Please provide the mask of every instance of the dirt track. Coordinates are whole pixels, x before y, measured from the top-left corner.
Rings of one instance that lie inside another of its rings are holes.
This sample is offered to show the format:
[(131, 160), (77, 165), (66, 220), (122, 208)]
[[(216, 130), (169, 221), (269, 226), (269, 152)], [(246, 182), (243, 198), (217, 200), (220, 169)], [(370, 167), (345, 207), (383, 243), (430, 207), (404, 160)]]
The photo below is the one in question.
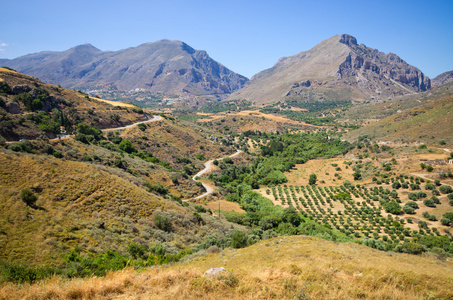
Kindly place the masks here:
[[(206, 190), (206, 192), (201, 195), (198, 196), (193, 198), (182, 200), (183, 201), (187, 201), (199, 199), (209, 195), (213, 193), (214, 189), (214, 185), (211, 181), (205, 180), (196, 180), (196, 177), (200, 177), (206, 173), (211, 172), (213, 169), (213, 162), (215, 158), (204, 163), (205, 167), (205, 168), (193, 176), (192, 180), (201, 182), (203, 186)], [(231, 158), (236, 156), (243, 152), (241, 150), (237, 150), (237, 152), (229, 156), (226, 156)], [(217, 159), (218, 161), (222, 160), (227, 157), (223, 157), (225, 158), (221, 158)]]

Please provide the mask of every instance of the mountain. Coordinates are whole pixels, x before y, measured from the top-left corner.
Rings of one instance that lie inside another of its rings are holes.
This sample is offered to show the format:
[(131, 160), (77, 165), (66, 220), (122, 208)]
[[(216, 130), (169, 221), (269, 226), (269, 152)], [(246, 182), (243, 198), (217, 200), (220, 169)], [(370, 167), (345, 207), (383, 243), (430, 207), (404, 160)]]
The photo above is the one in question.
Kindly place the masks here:
[(453, 81), (453, 71), (448, 71), (450, 72), (445, 72), (439, 75), (432, 80), (432, 85), (434, 86), (438, 86), (444, 84), (449, 83)]
[(350, 35), (345, 34), (335, 36), (323, 41), (311, 49), (290, 57), (283, 57), (271, 68), (257, 74), (248, 82), (244, 88), (232, 94), (228, 99), (244, 99), (260, 104), (272, 103), (282, 100), (311, 101), (336, 100), (348, 100), (363, 101), (390, 97), (427, 90), (431, 88), (431, 81), (420, 70), (408, 64), (398, 56), (392, 53), (385, 54), (362, 44), (358, 44), (356, 38)]
[(89, 44), (81, 45), (62, 52), (43, 52), (24, 56), (10, 60), (0, 60), (0, 64), (39, 78), (48, 83), (59, 84), (67, 88), (82, 89), (96, 89), (127, 90), (140, 89), (168, 94), (203, 96), (216, 95), (221, 98), (226, 96), (242, 87), (248, 79), (231, 71), (211, 58), (205, 51), (199, 51), (180, 41), (171, 41), (166, 39), (117, 51), (102, 51)]

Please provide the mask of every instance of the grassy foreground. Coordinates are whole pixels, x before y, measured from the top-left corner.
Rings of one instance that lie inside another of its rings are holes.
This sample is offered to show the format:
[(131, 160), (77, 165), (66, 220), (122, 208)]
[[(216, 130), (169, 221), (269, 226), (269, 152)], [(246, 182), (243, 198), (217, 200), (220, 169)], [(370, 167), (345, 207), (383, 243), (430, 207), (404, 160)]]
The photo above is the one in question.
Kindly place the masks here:
[[(235, 250), (229, 248), (224, 251), (194, 258), (189, 262), (183, 262), (168, 266), (160, 266), (138, 271), (131, 268), (120, 271), (108, 273), (106, 277), (68, 280), (56, 277), (30, 285), (18, 285), (6, 282), (0, 288), (0, 299), (196, 299), (374, 299), (453, 299), (453, 262), (440, 256), (419, 256), (381, 252), (364, 246), (347, 243), (336, 243), (313, 237), (301, 236), (289, 236), (276, 238), (258, 243), (247, 248)], [(227, 269), (221, 276), (212, 278), (202, 274), (211, 267), (223, 267)]]

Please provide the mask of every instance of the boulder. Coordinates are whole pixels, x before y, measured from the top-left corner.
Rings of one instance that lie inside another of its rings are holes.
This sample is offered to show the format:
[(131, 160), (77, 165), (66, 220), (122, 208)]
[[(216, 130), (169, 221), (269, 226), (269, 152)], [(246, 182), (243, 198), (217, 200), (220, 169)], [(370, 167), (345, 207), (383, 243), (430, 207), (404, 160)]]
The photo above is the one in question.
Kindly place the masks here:
[(204, 276), (212, 277), (216, 277), (222, 274), (222, 273), (226, 271), (226, 269), (222, 267), (218, 268), (211, 268), (207, 270), (204, 274)]

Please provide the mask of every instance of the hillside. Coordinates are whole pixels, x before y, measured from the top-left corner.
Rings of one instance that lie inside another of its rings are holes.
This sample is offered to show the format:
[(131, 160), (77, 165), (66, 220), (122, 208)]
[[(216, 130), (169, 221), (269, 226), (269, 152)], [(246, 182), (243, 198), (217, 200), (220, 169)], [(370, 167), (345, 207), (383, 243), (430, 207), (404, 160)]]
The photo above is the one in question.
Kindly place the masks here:
[(174, 94), (187, 97), (201, 96), (219, 100), (242, 87), (248, 79), (233, 72), (214, 60), (204, 51), (194, 49), (180, 41), (161, 40), (156, 42), (143, 44), (138, 46), (116, 51), (102, 51), (89, 44), (80, 45), (62, 52), (43, 52), (24, 56), (11, 60), (0, 60), (0, 64), (39, 78), (44, 82), (61, 85), (67, 88), (72, 88), (88, 90), (127, 91), (139, 89), (155, 93)]
[[(396, 143), (419, 143), (432, 144), (441, 146), (442, 144), (453, 145), (453, 124), (452, 120), (453, 116), (453, 98), (452, 83), (448, 83), (443, 85), (437, 86), (432, 90), (395, 101), (368, 106), (354, 108), (346, 113), (347, 117), (352, 118), (356, 116), (360, 119), (381, 119), (375, 122), (369, 122), (369, 124), (357, 130), (349, 132), (345, 137), (354, 141), (360, 136), (369, 136), (384, 141)], [(381, 114), (382, 119), (376, 114)]]
[(432, 84), (433, 86), (437, 86), (449, 83), (453, 81), (453, 71), (448, 71), (450, 72), (445, 72), (437, 76), (432, 80)]
[(342, 36), (337, 35), (323, 41), (308, 51), (303, 51), (296, 55), (282, 58), (271, 68), (258, 73), (246, 84), (244, 88), (232, 94), (229, 99), (236, 99), (252, 101), (256, 104), (268, 104), (283, 101), (309, 102), (316, 101), (369, 101), (424, 91), (431, 88), (430, 80), (418, 69), (410, 65), (393, 53), (385, 54), (362, 44), (358, 45), (356, 38), (344, 33)]
[(60, 86), (46, 84), (32, 77), (0, 67), (0, 140), (3, 136), (7, 140), (34, 139), (43, 134), (49, 138), (55, 138), (60, 132), (61, 125), (67, 133), (71, 133), (75, 130), (78, 123), (84, 123), (102, 128), (120, 127), (144, 120), (147, 118), (142, 109), (133, 105), (120, 102), (114, 103), (91, 97), (81, 92), (65, 89)]
[[(195, 257), (192, 261), (167, 267), (158, 267), (137, 271), (131, 268), (122, 271), (109, 273), (108, 277), (66, 280), (55, 278), (43, 283), (21, 286), (9, 284), (0, 287), (0, 299), (19, 298), (23, 299), (44, 298), (72, 299), (76, 298), (91, 299), (141, 299), (145, 298), (170, 299), (329, 299), (452, 299), (453, 284), (451, 278), (452, 262), (433, 255), (422, 257), (405, 254), (387, 253), (356, 244), (332, 242), (313, 237), (301, 236), (274, 238), (243, 249), (229, 249), (203, 257)], [(203, 274), (211, 267), (225, 267), (225, 271), (214, 277)]]
[[(202, 169), (205, 160), (223, 157), (234, 152), (230, 146), (211, 140), (210, 136), (224, 137), (209, 129), (185, 123), (165, 115), (152, 118), (146, 123), (130, 127), (121, 127), (126, 124), (143, 119), (147, 113), (131, 104), (117, 103), (123, 106), (114, 106), (101, 99), (91, 98), (83, 94), (56, 86), (45, 84), (29, 76), (1, 68), (2, 106), (2, 124), (10, 124), (2, 127), (2, 135), (13, 140), (26, 137), (25, 141), (2, 142), (0, 150), (0, 215), (0, 261), (52, 265), (60, 266), (70, 249), (78, 248), (83, 253), (106, 253), (111, 250), (124, 254), (131, 243), (149, 247), (160, 243), (170, 255), (198, 246), (208, 236), (221, 238), (232, 230), (245, 228), (213, 217), (211, 212), (205, 210), (199, 215), (193, 206), (181, 201), (201, 194), (205, 191), (200, 184), (192, 180), (192, 175)], [(62, 126), (74, 135), (50, 140), (41, 134), (56, 135), (46, 131), (43, 125), (58, 127), (61, 119), (65, 120)], [(156, 217), (166, 220), (164, 226), (157, 225)], [(37, 123), (30, 116), (41, 116), (41, 122)], [(30, 107), (23, 99), (32, 99)], [(109, 117), (112, 112), (118, 113), (116, 118)], [(109, 128), (102, 131), (96, 125)]]

